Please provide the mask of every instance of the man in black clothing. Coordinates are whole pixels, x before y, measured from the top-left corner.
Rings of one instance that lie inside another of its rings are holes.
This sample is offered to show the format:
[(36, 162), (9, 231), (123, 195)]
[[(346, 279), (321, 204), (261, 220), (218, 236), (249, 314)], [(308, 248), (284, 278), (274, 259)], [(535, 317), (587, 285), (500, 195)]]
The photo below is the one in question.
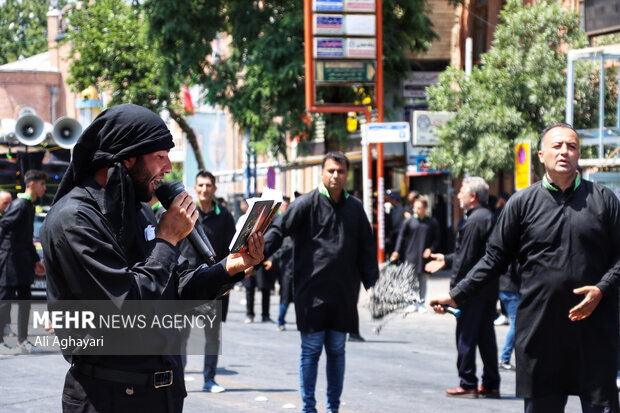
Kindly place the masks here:
[[(61, 300), (107, 300), (120, 308), (130, 300), (210, 300), (239, 280), (235, 275), (262, 261), (262, 235), (253, 235), (248, 242), (248, 252), (235, 257), (229, 257), (210, 267), (203, 265), (195, 269), (188, 268), (187, 260), (179, 263), (180, 252), (176, 245), (188, 235), (199, 215), (196, 205), (186, 192), (177, 195), (161, 218), (154, 234), (145, 230), (150, 223), (139, 203), (151, 200), (155, 186), (171, 169), (168, 152), (174, 145), (166, 125), (155, 113), (136, 105), (124, 104), (104, 110), (84, 132), (73, 149), (72, 161), (58, 189), (54, 203), (40, 231), (48, 278), (48, 302), (53, 304)], [(72, 367), (67, 374), (62, 398), (63, 412), (181, 412), (186, 393), (180, 355), (67, 355)]]
[(414, 265), (416, 274), (418, 278), (420, 290), (420, 304), (417, 309), (422, 312), (427, 311), (424, 306), (427, 288), (426, 287), (429, 275), (424, 268), (425, 264), (430, 257), (431, 251), (436, 251), (439, 245), (440, 237), (439, 226), (436, 220), (432, 217), (425, 215), (428, 207), (428, 200), (426, 196), (420, 196), (413, 202), (413, 216), (406, 220), (402, 227), (397, 240), (395, 249), (390, 258), (391, 261), (396, 261), (401, 258), (406, 262)]
[[(33, 234), (35, 210), (33, 203), (45, 194), (47, 174), (37, 170), (29, 170), (24, 174), (25, 192), (18, 194), (18, 198), (11, 203), (0, 220), (0, 326), (4, 327), (9, 322), (11, 305), (9, 300), (22, 300), (18, 305), (18, 329), (17, 333), (18, 341), (16, 352), (27, 353), (37, 351), (36, 347), (27, 339), (29, 318), (31, 293), (30, 286), (33, 282), (35, 273), (43, 274), (45, 270), (34, 247), (33, 240)], [(11, 352), (9, 346), (4, 342), (3, 334), (0, 334), (0, 348), (5, 352)]]
[[(498, 298), (498, 284), (496, 280), (477, 296), (461, 308), (461, 316), (457, 319), (456, 336), (458, 354), (457, 365), (461, 384), (455, 388), (446, 390), (446, 395), (454, 397), (499, 397), (500, 379), (498, 368), (496, 336), (493, 323), (495, 316), (495, 305)], [(493, 214), (486, 206), (488, 198), (488, 186), (482, 178), (476, 177), (464, 178), (458, 197), (461, 208), (467, 212), (459, 225), (454, 254), (430, 254), (434, 260), (426, 265), (427, 272), (434, 273), (445, 266), (452, 267), (451, 289), (458, 283), (484, 254), (486, 243), (495, 222)], [(478, 346), (483, 364), (482, 380), (479, 387), (476, 375), (476, 350)]]
[[(235, 221), (227, 208), (218, 205), (214, 196), (217, 189), (215, 176), (211, 172), (200, 170), (196, 176), (194, 190), (196, 191), (199, 216), (196, 225), (200, 225), (213, 247), (217, 263), (229, 254), (229, 245), (235, 233)], [(203, 372), (204, 380), (203, 391), (217, 393), (224, 391), (226, 389), (215, 382), (215, 376), (217, 367), (219, 348), (220, 324), (216, 323), (213, 327), (206, 325), (204, 330), (206, 339)], [(188, 259), (191, 268), (196, 268), (205, 262), (199, 253), (188, 240), (184, 238), (179, 245), (181, 255)], [(217, 314), (217, 319), (225, 322), (229, 304), (229, 294), (221, 297), (221, 314)]]
[(12, 196), (10, 192), (6, 191), (0, 191), (0, 216), (1, 218), (12, 201)]
[[(615, 384), (618, 343), (618, 266), (610, 270), (619, 257), (620, 245), (620, 203), (615, 195), (607, 188), (582, 179), (577, 170), (580, 148), (577, 132), (569, 124), (556, 124), (544, 130), (541, 135), (539, 159), (546, 169), (542, 180), (513, 195), (507, 203), (489, 240), (486, 253), (466, 277), (447, 294), (432, 300), (443, 305), (463, 305), (485, 285), (496, 280), (513, 260), (517, 260), (521, 276), (520, 301), (517, 312), (515, 343), (517, 384), (516, 395), (524, 398), (526, 413), (563, 413), (568, 394), (579, 395), (584, 412), (618, 412), (618, 394)], [(438, 305), (436, 311), (444, 311)]]
[(343, 385), (345, 366), (345, 344), (346, 334), (357, 330), (357, 295), (361, 281), (367, 290), (378, 280), (378, 270), (376, 249), (370, 225), (359, 200), (351, 196), (344, 190), (350, 162), (342, 152), (330, 152), (323, 158), (322, 181), (319, 188), (301, 196), (292, 203), (278, 222), (274, 223), (267, 233), (265, 255), (270, 256), (278, 249), (286, 236), (291, 236), (294, 243), (294, 301), (298, 328), (301, 334), (300, 380), (304, 412), (316, 413), (315, 389), (319, 357), (324, 346), (327, 358), (327, 411), (338, 412)]
[(385, 250), (387, 254), (391, 254), (395, 249), (396, 243), (403, 224), (406, 218), (405, 215), (405, 209), (400, 202), (400, 195), (395, 191), (390, 191), (386, 198), (386, 229)]

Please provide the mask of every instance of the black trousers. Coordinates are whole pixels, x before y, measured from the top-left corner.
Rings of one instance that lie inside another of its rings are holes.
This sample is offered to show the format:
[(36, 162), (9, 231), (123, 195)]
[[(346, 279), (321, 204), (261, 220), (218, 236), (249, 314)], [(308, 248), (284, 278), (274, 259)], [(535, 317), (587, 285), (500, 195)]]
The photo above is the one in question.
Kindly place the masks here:
[[(28, 286), (8, 286), (0, 287), (0, 328), (4, 329), (4, 326), (10, 322), (10, 317), (11, 305), (10, 300), (21, 300), (18, 304), (17, 334), (18, 338), (18, 344), (26, 340), (28, 335), (28, 325), (30, 309), (31, 292), (29, 284)], [(2, 331), (0, 331), (0, 343), (4, 342)]]
[[(246, 316), (249, 317), (254, 318), (255, 313), (254, 312), (255, 291), (257, 287), (256, 276), (252, 276), (245, 279), (245, 283), (246, 291)], [(268, 288), (259, 289), (262, 296), (262, 311), (261, 316), (264, 318), (269, 318), (270, 296), (271, 290)]]
[(461, 307), (461, 316), (457, 320), (456, 335), (457, 351), (458, 349), (457, 367), (460, 379), (460, 386), (467, 390), (477, 389), (476, 364), (476, 349), (478, 347), (483, 364), (483, 368), (481, 384), (488, 389), (499, 389), (500, 379), (498, 368), (498, 360), (496, 339), (493, 321), (495, 317), (495, 306), (496, 300), (479, 297), (472, 299)]
[[(535, 398), (528, 398), (524, 399), (524, 413), (563, 413), (566, 405), (568, 396), (566, 395), (552, 395), (547, 397)], [(609, 406), (596, 406), (580, 397), (580, 399), (583, 413), (618, 413), (620, 409), (618, 406), (618, 398), (616, 395), (615, 399), (610, 401)]]
[(155, 388), (151, 386), (139, 386), (122, 384), (93, 378), (70, 369), (66, 376), (62, 397), (62, 413), (123, 413), (138, 412), (161, 413), (182, 413), (183, 407), (183, 399), (174, 399), (170, 393), (169, 387)]

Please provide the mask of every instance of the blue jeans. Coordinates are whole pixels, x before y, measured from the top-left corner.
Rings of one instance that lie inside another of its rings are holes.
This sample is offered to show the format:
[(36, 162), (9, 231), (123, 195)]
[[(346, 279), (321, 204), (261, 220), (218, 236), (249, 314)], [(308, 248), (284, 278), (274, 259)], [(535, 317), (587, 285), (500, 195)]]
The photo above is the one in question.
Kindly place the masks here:
[(505, 344), (500, 357), (500, 360), (506, 363), (510, 363), (511, 356), (514, 348), (515, 336), (515, 322), (517, 309), (520, 299), (520, 293), (504, 291), (499, 291), (499, 297), (505, 307), (511, 322), (505, 341)]
[(306, 333), (301, 332), (300, 382), (303, 405), (302, 411), (306, 413), (316, 413), (315, 389), (317, 377), (318, 363), (324, 345), (327, 359), (326, 364), (327, 392), (327, 410), (331, 412), (337, 412), (340, 404), (340, 398), (343, 388), (345, 365), (345, 351), (346, 333), (332, 330), (326, 330), (318, 332)]
[(280, 303), (279, 308), (279, 313), (277, 323), (278, 326), (284, 326), (285, 324), (285, 318), (286, 314), (289, 304)]

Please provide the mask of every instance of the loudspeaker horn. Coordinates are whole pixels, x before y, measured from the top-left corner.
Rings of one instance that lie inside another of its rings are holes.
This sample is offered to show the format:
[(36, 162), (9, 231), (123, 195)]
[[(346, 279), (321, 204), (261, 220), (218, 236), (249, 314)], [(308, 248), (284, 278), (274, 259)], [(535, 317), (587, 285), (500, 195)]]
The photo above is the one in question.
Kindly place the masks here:
[(44, 123), (42, 119), (33, 114), (26, 114), (18, 119), (15, 125), (15, 134), (19, 142), (28, 146), (37, 146), (44, 142), (46, 138), (44, 131)]
[(15, 134), (15, 128), (16, 120), (7, 118), (8, 119), (0, 119), (0, 143), (6, 144), (11, 143), (18, 143)]
[(52, 135), (53, 139), (58, 146), (65, 149), (72, 149), (76, 143), (82, 132), (82, 127), (78, 121), (72, 118), (66, 117), (60, 117), (54, 124)]

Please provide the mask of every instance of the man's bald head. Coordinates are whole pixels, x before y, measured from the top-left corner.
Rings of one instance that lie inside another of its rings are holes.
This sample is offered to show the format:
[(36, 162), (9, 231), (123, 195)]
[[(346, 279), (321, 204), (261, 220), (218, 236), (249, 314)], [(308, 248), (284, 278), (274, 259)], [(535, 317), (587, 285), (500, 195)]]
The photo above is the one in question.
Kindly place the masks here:
[(6, 191), (0, 191), (0, 213), (2, 213), (3, 214), (8, 207), (9, 205), (12, 201), (12, 194)]

